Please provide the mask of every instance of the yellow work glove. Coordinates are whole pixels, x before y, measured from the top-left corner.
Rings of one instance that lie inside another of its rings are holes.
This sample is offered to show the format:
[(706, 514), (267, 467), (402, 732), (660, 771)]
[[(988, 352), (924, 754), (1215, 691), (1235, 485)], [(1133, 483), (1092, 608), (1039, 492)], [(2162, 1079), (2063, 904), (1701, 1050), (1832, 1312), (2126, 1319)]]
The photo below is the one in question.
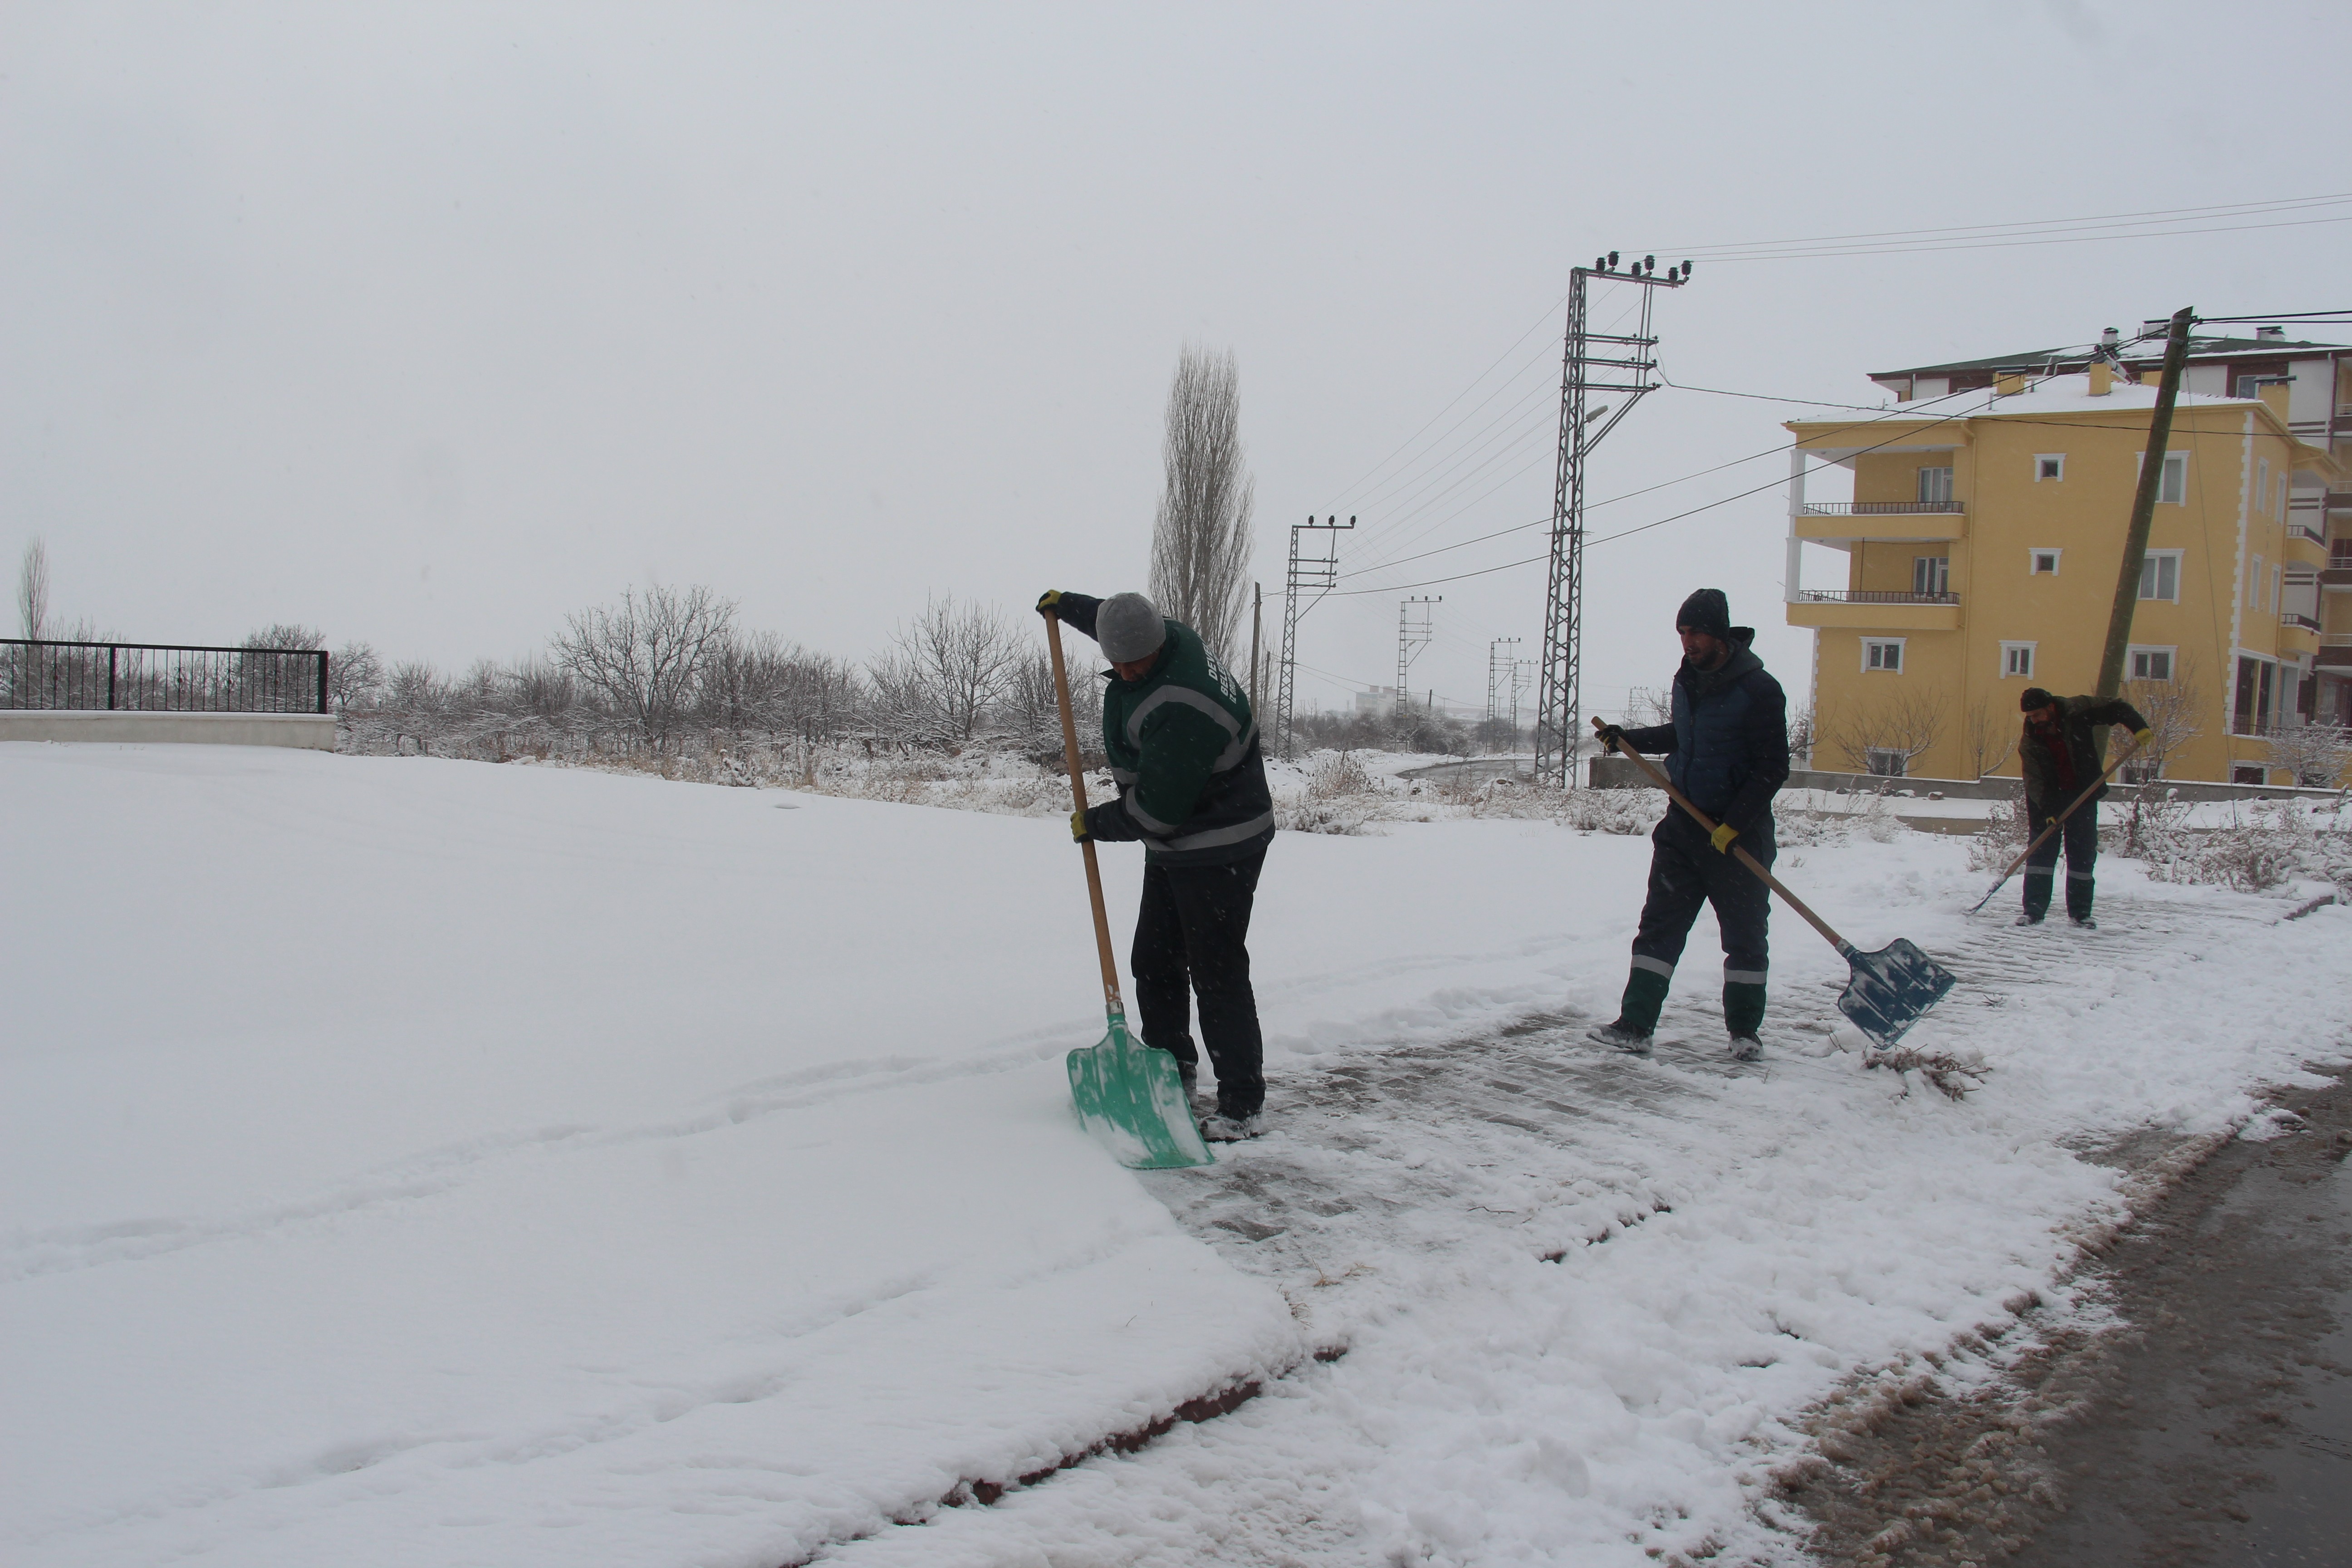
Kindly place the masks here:
[(2152, 742), (2154, 736), (2153, 728), (2142, 728), (2135, 732), (2134, 739), (2137, 746), (2145, 748)]
[(1038, 597), (1035, 607), (1042, 614), (1057, 612), (1058, 604), (1062, 596), (1062, 592), (1058, 590), (1047, 590)]
[(1717, 826), (1710, 837), (1711, 846), (1719, 853), (1727, 854), (1730, 845), (1738, 837), (1737, 830), (1727, 823)]
[(1070, 820), (1071, 829), (1074, 842), (1084, 843), (1088, 837), (1085, 811), (1080, 809), (1072, 811)]

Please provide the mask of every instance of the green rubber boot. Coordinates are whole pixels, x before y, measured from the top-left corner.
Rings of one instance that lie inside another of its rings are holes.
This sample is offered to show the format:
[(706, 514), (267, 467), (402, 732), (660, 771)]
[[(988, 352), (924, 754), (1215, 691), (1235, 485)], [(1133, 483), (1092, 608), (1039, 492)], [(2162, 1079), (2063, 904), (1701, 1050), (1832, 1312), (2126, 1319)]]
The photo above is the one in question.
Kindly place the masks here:
[(1726, 982), (1723, 990), (1723, 1007), (1727, 1032), (1733, 1037), (1755, 1037), (1759, 1035), (1766, 1009), (1766, 985), (1759, 984)]
[(1670, 975), (1637, 966), (1631, 969), (1621, 1002), (1620, 1023), (1645, 1036), (1654, 1031), (1669, 990)]

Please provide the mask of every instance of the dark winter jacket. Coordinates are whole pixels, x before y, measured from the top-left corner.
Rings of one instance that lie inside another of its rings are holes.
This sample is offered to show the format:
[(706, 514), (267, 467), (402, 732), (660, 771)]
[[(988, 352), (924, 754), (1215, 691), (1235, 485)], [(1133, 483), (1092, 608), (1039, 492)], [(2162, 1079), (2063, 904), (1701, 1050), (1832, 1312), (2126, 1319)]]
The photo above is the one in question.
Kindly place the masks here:
[[(1274, 834), (1274, 816), (1257, 731), (1246, 694), (1191, 627), (1172, 619), (1163, 621), (1168, 635), (1148, 676), (1131, 682), (1108, 670), (1103, 702), (1103, 744), (1121, 796), (1087, 809), (1088, 836), (1106, 841), (1142, 840), (1150, 862), (1170, 865), (1213, 864), (1239, 859), (1265, 847)], [(1065, 592), (1055, 606), (1065, 623), (1091, 637), (1100, 600)]]
[(1623, 730), (1624, 741), (1641, 752), (1666, 754), (1670, 781), (1703, 812), (1748, 836), (1769, 815), (1772, 799), (1790, 775), (1785, 693), (1751, 650), (1753, 628), (1731, 627), (1729, 658), (1714, 671), (1696, 670), (1686, 658), (1674, 679), (1670, 724)]
[[(2063, 767), (2053, 744), (2030, 720), (2025, 724), (2018, 751), (2029, 803), (2037, 823), (2067, 808), (2080, 793), (2100, 776), (2103, 768), (2094, 744), (2093, 728), (2102, 725), (2122, 725), (2131, 733), (2148, 727), (2137, 710), (2120, 698), (2103, 700), (2090, 696), (2056, 698), (2066, 764)], [(2094, 799), (2104, 798), (2107, 787), (2102, 782)]]

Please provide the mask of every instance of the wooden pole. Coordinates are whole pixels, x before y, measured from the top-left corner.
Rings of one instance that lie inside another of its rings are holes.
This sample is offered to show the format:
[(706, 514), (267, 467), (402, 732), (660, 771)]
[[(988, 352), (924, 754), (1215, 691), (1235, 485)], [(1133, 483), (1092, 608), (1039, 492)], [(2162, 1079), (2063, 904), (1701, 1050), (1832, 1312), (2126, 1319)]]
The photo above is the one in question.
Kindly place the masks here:
[(2194, 317), (2191, 308), (2183, 308), (2171, 318), (2163, 367), (2127, 531), (2096, 689), (2097, 697), (2109, 700), (2119, 693), (2152, 521), (2153, 509), (2159, 493), (2171, 423), (2189, 349), (2189, 334)]
[(1262, 626), (1262, 585), (1254, 584), (1253, 621), (1249, 672), (1248, 695), (1253, 719), (1257, 715), (1260, 666), (1260, 641)]

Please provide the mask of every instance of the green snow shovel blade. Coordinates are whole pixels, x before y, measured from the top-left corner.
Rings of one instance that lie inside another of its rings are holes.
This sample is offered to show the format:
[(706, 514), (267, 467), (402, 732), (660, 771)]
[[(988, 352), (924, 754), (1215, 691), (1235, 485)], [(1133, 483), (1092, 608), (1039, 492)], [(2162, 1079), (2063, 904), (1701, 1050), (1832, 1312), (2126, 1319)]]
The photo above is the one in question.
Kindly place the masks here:
[(1123, 1017), (1113, 1015), (1108, 1034), (1096, 1047), (1070, 1051), (1066, 1059), (1073, 1100), (1083, 1127), (1125, 1167), (1132, 1169), (1185, 1168), (1213, 1163), (1213, 1158), (1193, 1121), (1174, 1058), (1170, 1053), (1141, 1045), (1128, 1035)]
[(1842, 943), (1843, 952), (1851, 964), (1851, 979), (1837, 1001), (1840, 1010), (1882, 1048), (1891, 1047), (1914, 1023), (1953, 988), (1957, 978), (1906, 939), (1898, 939), (1881, 950), (1864, 953)]
[[(1093, 840), (1081, 840), (1108, 1026), (1105, 1038), (1094, 1047), (1069, 1052), (1066, 1064), (1074, 1104), (1085, 1130), (1108, 1148), (1121, 1165), (1133, 1169), (1163, 1169), (1209, 1165), (1215, 1162), (1192, 1116), (1174, 1057), (1137, 1043), (1128, 1032)], [(1058, 629), (1058, 617), (1050, 608), (1044, 610), (1075, 806), (1082, 814), (1086, 807), (1084, 776)]]

